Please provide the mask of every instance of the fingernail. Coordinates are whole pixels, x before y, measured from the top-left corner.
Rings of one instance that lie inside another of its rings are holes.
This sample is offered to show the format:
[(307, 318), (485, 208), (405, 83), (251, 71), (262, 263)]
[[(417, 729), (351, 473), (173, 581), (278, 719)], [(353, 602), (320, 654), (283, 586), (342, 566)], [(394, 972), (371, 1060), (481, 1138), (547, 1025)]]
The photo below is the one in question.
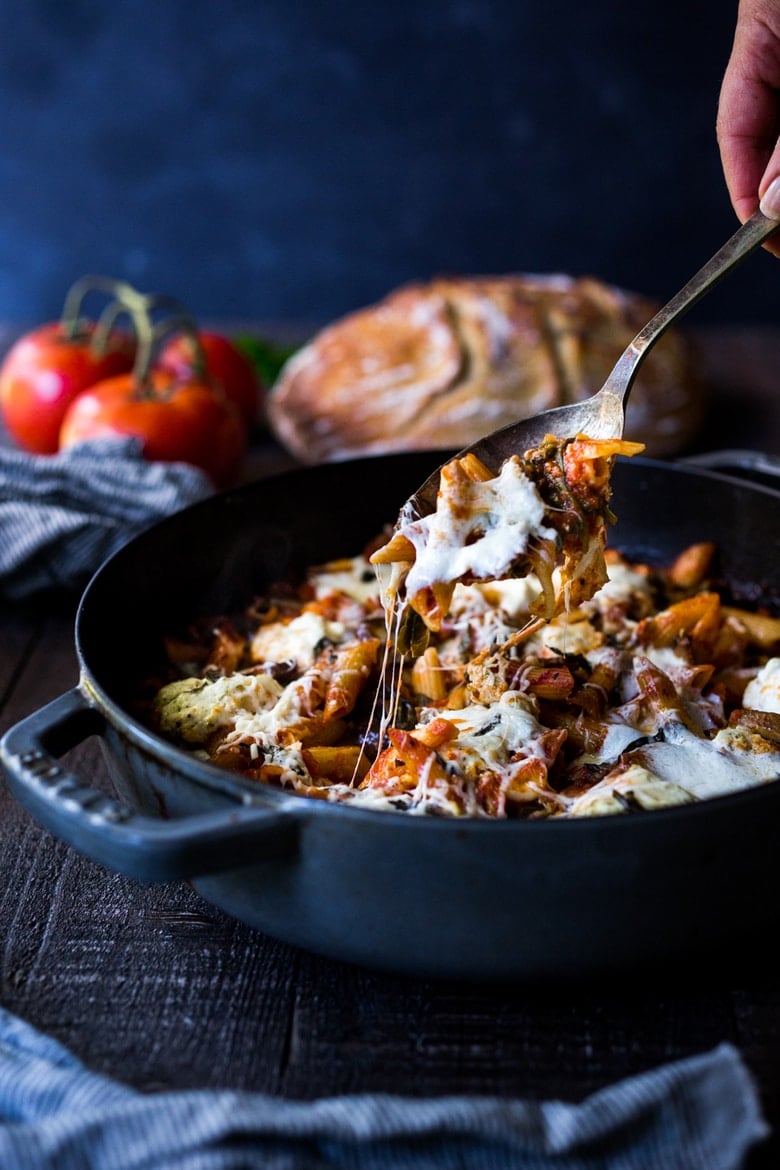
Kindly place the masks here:
[(780, 220), (780, 175), (771, 182), (761, 198), (759, 206), (762, 214), (771, 219)]

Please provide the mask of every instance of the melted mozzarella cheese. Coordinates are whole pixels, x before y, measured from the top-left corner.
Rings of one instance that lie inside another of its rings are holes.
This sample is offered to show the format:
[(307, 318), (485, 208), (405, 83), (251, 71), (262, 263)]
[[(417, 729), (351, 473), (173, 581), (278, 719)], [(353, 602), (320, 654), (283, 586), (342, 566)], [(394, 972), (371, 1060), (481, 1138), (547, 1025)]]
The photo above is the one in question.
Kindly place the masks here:
[(656, 647), (649, 645), (642, 648), (642, 656), (647, 659), (673, 680), (678, 676), (690, 673), (690, 663), (688, 659), (675, 651), (673, 647)]
[(279, 742), (280, 733), (293, 729), (308, 715), (310, 708), (310, 692), (316, 680), (312, 675), (305, 675), (282, 688), (273, 704), (258, 710), (238, 711), (235, 716), (234, 730), (230, 738), (240, 741), (251, 741), (264, 745), (273, 744)]
[(643, 732), (620, 719), (618, 715), (614, 715), (610, 713), (607, 717), (607, 726), (603, 741), (597, 751), (586, 754), (579, 758), (578, 763), (598, 764), (615, 763), (630, 744), (642, 738)]
[(679, 724), (671, 724), (664, 729), (665, 740), (649, 744), (630, 753), (627, 759), (636, 760), (660, 778), (677, 784), (693, 797), (700, 800), (735, 792), (780, 778), (780, 753), (752, 750), (755, 745), (749, 739), (731, 734), (731, 729), (719, 732), (712, 741), (700, 738)]
[(533, 605), (541, 596), (541, 588), (537, 576), (530, 574), (522, 578), (510, 578), (499, 581), (481, 583), (469, 587), (460, 585), (456, 587), (451, 608), (451, 613), (456, 609), (458, 595), (461, 590), (473, 591), (482, 597), (486, 606), (493, 610), (499, 610), (515, 625), (530, 614)]
[(377, 574), (366, 558), (360, 556), (339, 562), (333, 567), (324, 566), (312, 572), (309, 578), (314, 588), (316, 598), (322, 598), (334, 592), (340, 592), (365, 605), (378, 597), (379, 589)]
[(199, 678), (188, 678), (164, 686), (158, 694), (155, 703), (161, 729), (179, 736), (191, 743), (202, 743), (214, 732), (233, 723), (236, 718), (243, 713), (251, 717), (274, 706), (282, 695), (282, 687), (272, 677), (262, 674), (250, 675), (236, 674), (211, 681)]
[(639, 595), (646, 599), (648, 604), (652, 603), (652, 591), (647, 577), (630, 566), (620, 562), (607, 563), (608, 580), (597, 592), (592, 599), (584, 604), (596, 608), (601, 608), (605, 602), (627, 606)]
[(599, 648), (604, 643), (604, 636), (587, 620), (568, 622), (565, 614), (543, 627), (535, 637), (534, 644), (539, 644), (560, 653), (579, 654), (587, 654)]
[(483, 482), (470, 482), (455, 498), (440, 492), (435, 513), (401, 525), (398, 531), (415, 547), (415, 560), (406, 579), (407, 594), (412, 595), (439, 582), (450, 582), (469, 576), (485, 579), (496, 579), (505, 575), (514, 561), (527, 550), (531, 537), (553, 538), (554, 532), (543, 525), (545, 506), (534, 485), (523, 472), (515, 458), (505, 461), (498, 476)]
[[(457, 737), (439, 749), (439, 753), (445, 760), (454, 764), (462, 776), (473, 777), (484, 771), (500, 771), (505, 768), (511, 756), (524, 749), (529, 754), (534, 754), (534, 744), (543, 730), (533, 714), (532, 701), (517, 691), (507, 691), (491, 706), (473, 705), (454, 712), (447, 712), (446, 718), (458, 728)], [(428, 714), (441, 715), (440, 710)]]
[[(468, 586), (458, 585), (455, 590), (446, 625), (452, 630), (452, 636), (444, 639), (439, 646), (439, 655), (442, 662), (449, 662), (454, 665), (463, 663), (465, 646), (472, 656), (495, 645), (505, 642), (517, 628), (517, 622), (511, 618), (503, 608), (493, 605), (478, 585)], [(522, 581), (517, 580), (506, 584), (523, 585)]]
[(643, 766), (634, 764), (615, 776), (609, 775), (571, 803), (566, 814), (570, 817), (583, 817), (618, 814), (630, 811), (632, 806), (644, 810), (649, 810), (691, 803), (695, 798), (681, 786), (673, 781), (659, 777)]
[(293, 661), (301, 671), (312, 664), (316, 647), (325, 640), (337, 644), (344, 639), (345, 628), (342, 623), (325, 620), (322, 616), (310, 611), (305, 611), (285, 624), (276, 622), (259, 628), (251, 641), (251, 657), (258, 662), (276, 662)]
[(780, 714), (780, 658), (776, 657), (770, 659), (746, 687), (743, 698), (743, 706), (753, 710), (777, 713)]

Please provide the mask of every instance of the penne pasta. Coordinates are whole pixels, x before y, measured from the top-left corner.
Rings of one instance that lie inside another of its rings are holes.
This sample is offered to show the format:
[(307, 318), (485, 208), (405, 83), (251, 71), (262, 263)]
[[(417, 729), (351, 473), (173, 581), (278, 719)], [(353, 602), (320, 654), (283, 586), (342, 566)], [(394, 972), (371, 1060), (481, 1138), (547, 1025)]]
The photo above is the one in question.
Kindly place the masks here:
[(388, 583), (384, 599), (389, 615), (410, 606), (432, 632), (438, 631), (447, 617), (455, 585), (535, 574), (543, 586), (536, 612), (547, 618), (592, 596), (607, 580), (604, 556), (607, 523), (611, 522), (609, 478), (615, 457), (640, 452), (643, 445), (620, 440), (596, 440), (581, 436), (561, 443), (550, 435), (540, 448), (508, 459), (496, 476), (471, 452), (442, 466), (436, 510), (432, 516), (408, 519), (402, 515), (390, 540), (370, 557), (374, 565), (396, 564), (398, 571)]
[(406, 521), (372, 554), (337, 559), (311, 569), (297, 586), (287, 583), (250, 603), (244, 613), (207, 621), (168, 635), (148, 708), (150, 726), (182, 747), (248, 781), (358, 808), (430, 816), (541, 819), (632, 813), (693, 802), (780, 778), (780, 617), (731, 604), (711, 584), (717, 551), (710, 542), (693, 543), (664, 567), (633, 563), (605, 544), (609, 523), (609, 481), (614, 457), (634, 453), (636, 445), (581, 436), (562, 444), (550, 437), (539, 449), (508, 461), (497, 476), (471, 455), (451, 461), (441, 471), (441, 512), (428, 522)]

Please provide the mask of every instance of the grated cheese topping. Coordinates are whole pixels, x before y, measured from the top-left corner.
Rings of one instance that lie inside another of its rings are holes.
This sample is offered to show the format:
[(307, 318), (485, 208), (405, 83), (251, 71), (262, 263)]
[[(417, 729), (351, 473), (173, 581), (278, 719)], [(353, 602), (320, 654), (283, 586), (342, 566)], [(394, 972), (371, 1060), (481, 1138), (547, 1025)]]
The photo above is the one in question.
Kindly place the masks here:
[[(780, 659), (776, 643), (758, 640), (768, 623), (741, 621), (733, 605), (723, 606), (707, 580), (681, 588), (668, 568), (634, 564), (614, 552), (603, 587), (544, 623), (533, 621), (544, 586), (532, 572), (519, 579), (472, 580), (502, 574), (532, 539), (548, 539), (542, 503), (533, 484), (510, 462), (495, 481), (471, 484), (466, 518), (453, 507), (403, 530), (415, 548), (415, 562), (373, 565), (362, 554), (312, 570), (291, 602), (288, 589), (276, 620), (273, 595), (258, 611), (266, 615), (236, 639), (235, 668), (219, 676), (221, 658), (205, 646), (201, 676), (172, 679), (154, 693), (150, 717), (157, 730), (214, 763), (255, 781), (366, 810), (432, 816), (540, 819), (642, 814), (742, 791), (780, 779)], [(446, 571), (458, 580), (439, 625), (418, 653), (399, 654), (386, 627), (379, 594), (393, 594), (405, 574), (408, 589), (434, 582)], [(500, 519), (503, 509), (523, 514), (509, 530)]]

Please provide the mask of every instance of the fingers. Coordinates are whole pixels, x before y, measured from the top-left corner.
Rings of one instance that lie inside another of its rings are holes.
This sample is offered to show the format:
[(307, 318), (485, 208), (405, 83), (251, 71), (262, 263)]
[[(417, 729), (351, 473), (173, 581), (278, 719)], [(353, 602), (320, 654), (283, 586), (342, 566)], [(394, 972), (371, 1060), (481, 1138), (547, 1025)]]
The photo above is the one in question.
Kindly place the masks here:
[(775, 124), (776, 96), (765, 87), (740, 75), (735, 70), (724, 77), (718, 112), (717, 133), (722, 165), (731, 202), (740, 221), (744, 222), (757, 209), (759, 202), (759, 184), (766, 173), (776, 145)]
[[(738, 218), (743, 222), (762, 204), (763, 213), (780, 220), (780, 185), (772, 186), (780, 175), (780, 0), (741, 0), (731, 55), (722, 81), (717, 118), (717, 136), (725, 180), (731, 201)], [(767, 249), (780, 256), (780, 241), (768, 243)]]

